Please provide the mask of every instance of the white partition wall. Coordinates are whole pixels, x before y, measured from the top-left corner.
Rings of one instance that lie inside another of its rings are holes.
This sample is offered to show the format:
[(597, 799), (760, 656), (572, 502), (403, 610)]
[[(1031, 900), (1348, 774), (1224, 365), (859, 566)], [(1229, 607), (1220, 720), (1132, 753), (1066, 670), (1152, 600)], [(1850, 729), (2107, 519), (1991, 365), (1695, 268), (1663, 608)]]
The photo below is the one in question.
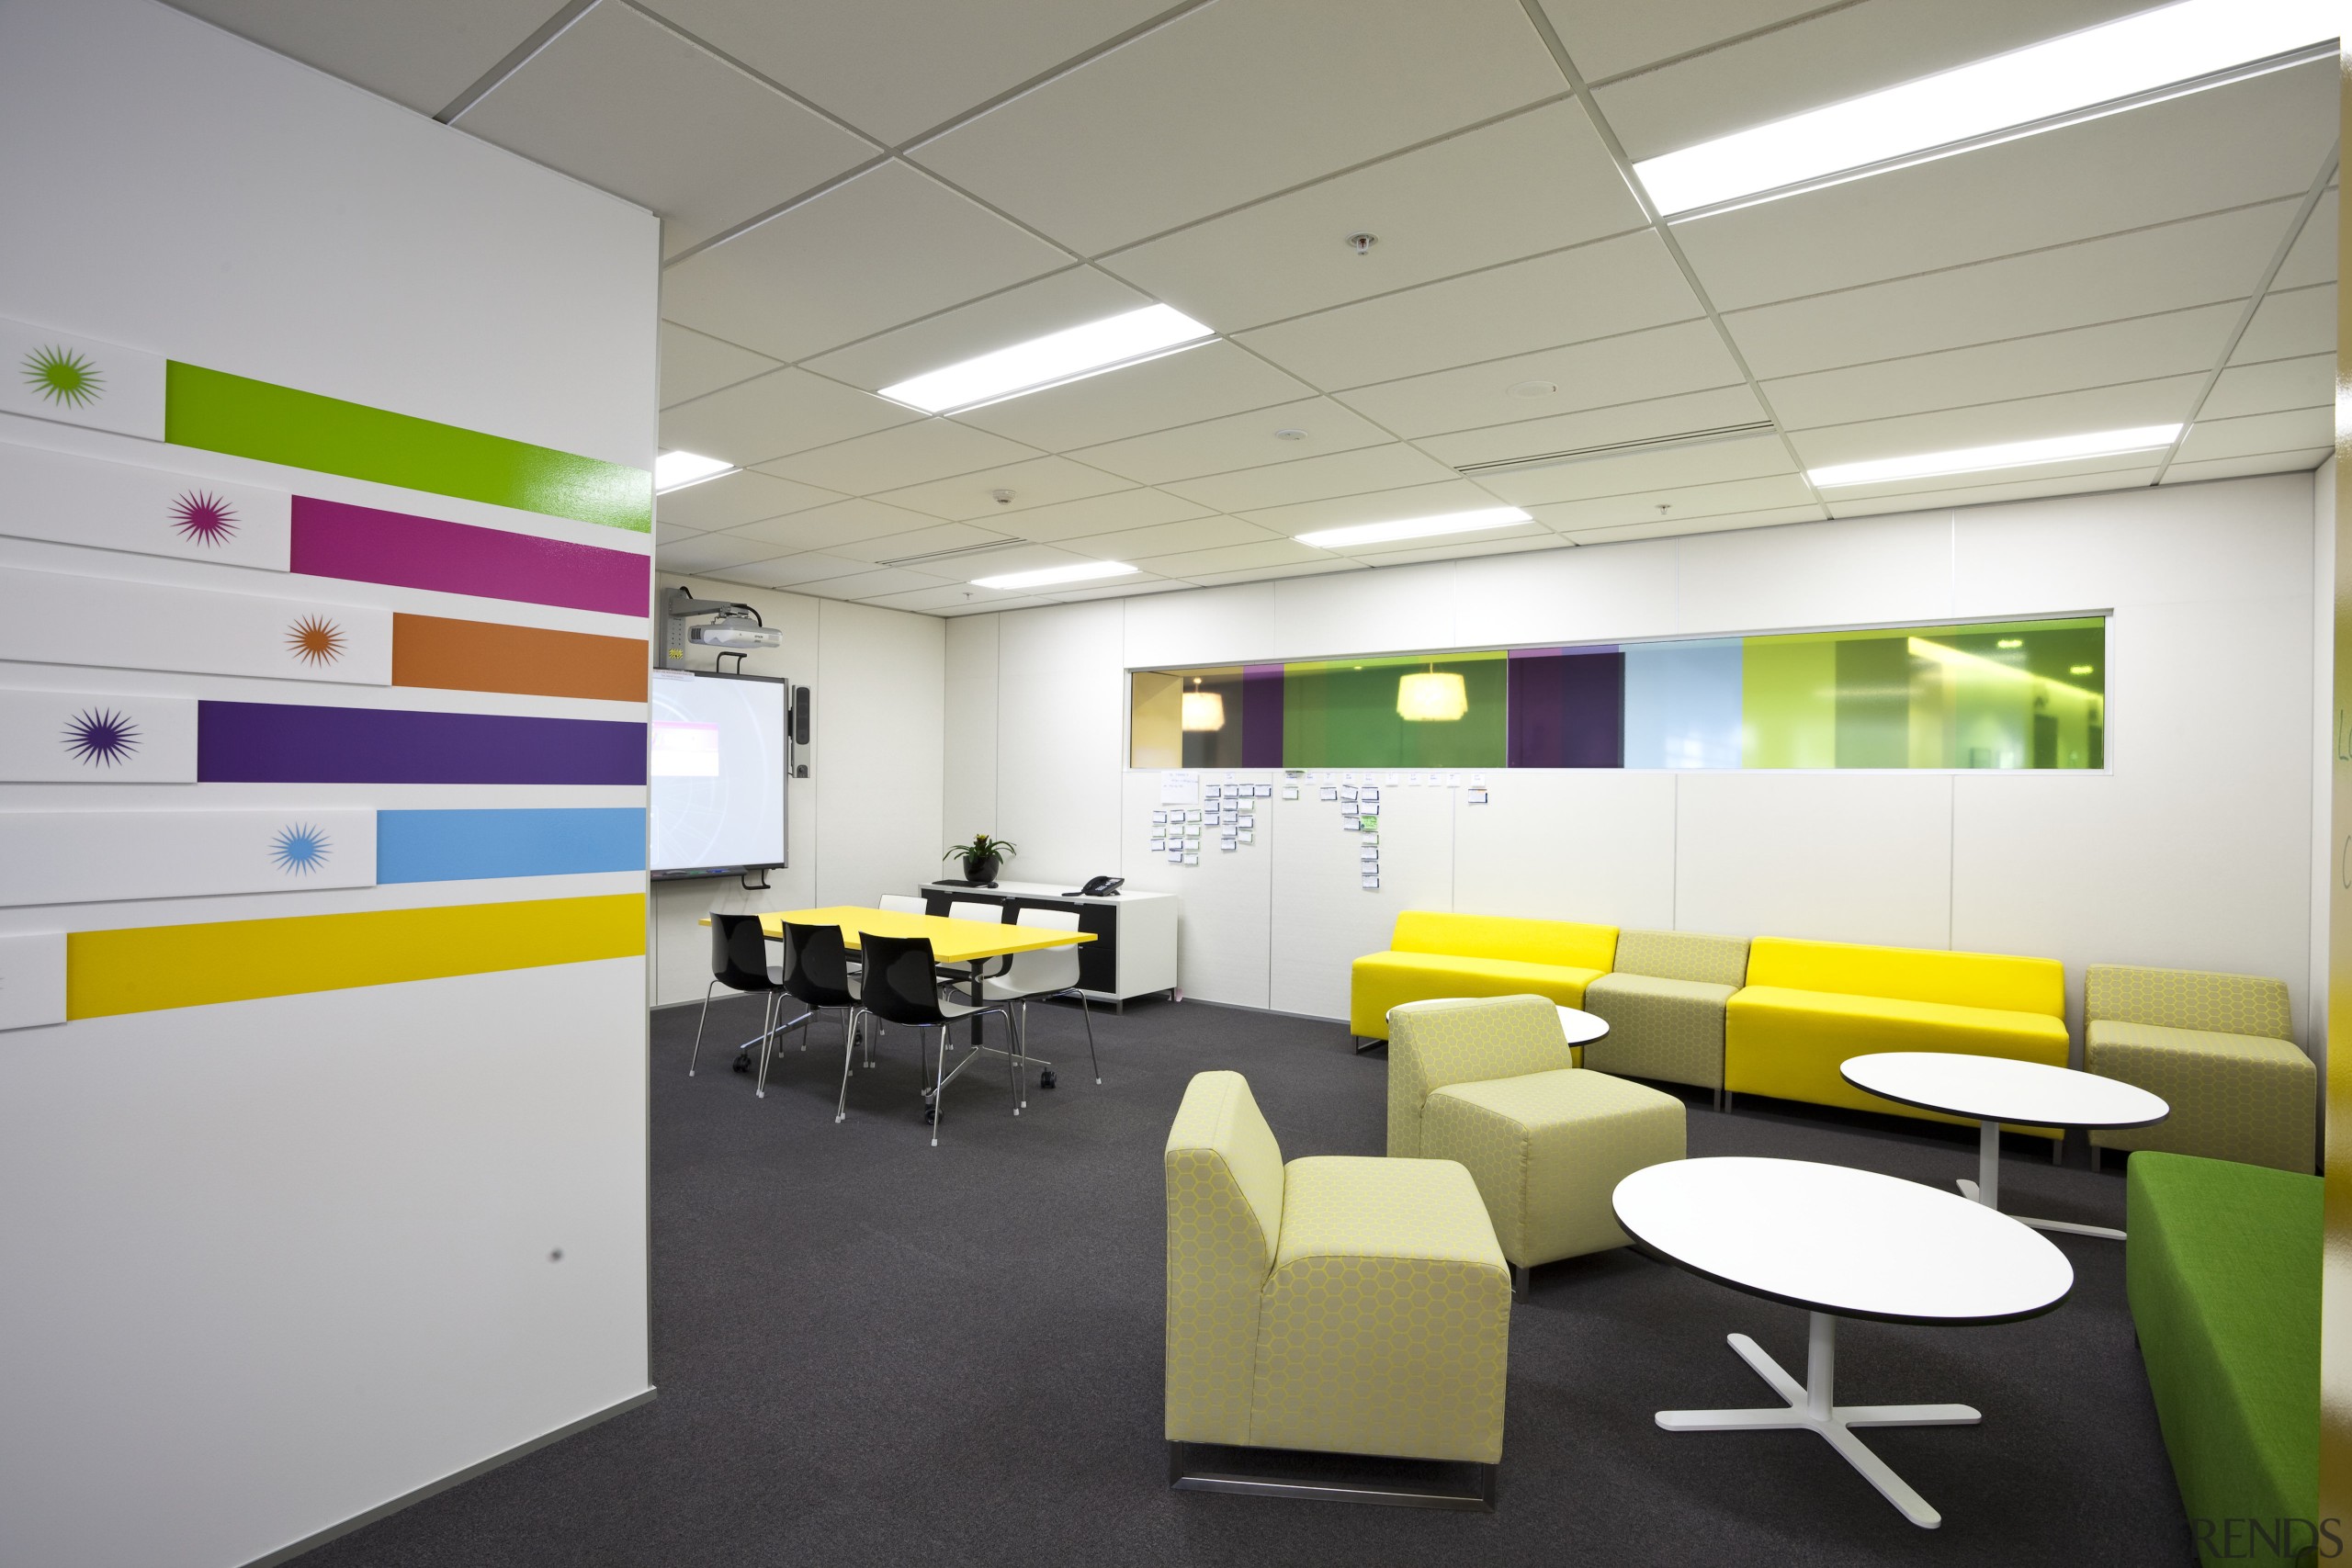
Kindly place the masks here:
[[(2085, 963), (2116, 962), (2242, 971), (2287, 980), (2307, 1028), (2312, 634), (2312, 479), (2293, 474), (1340, 573), (957, 620), (949, 634), (949, 681), (965, 710), (993, 682), (993, 726), (962, 710), (949, 728), (947, 772), (965, 815), (993, 802), (997, 824), (1020, 823), (1024, 876), (1072, 877), (1103, 869), (1101, 819), (1115, 808), (1124, 870), (1135, 886), (1183, 897), (1182, 986), (1196, 998), (1335, 1018), (1345, 1015), (1347, 960), (1384, 944), (1396, 908), (1413, 907), (2048, 955), (2064, 960), (2077, 998)], [(1494, 770), (1484, 806), (1458, 788), (1389, 788), (1382, 803), (1382, 886), (1368, 892), (1349, 874), (1329, 804), (1278, 805), (1246, 865), (1169, 866), (1141, 835), (1158, 777), (1104, 761), (1104, 689), (1123, 669), (1303, 659), (1389, 650), (1683, 637), (2108, 611), (2109, 770), (2077, 774)]]
[(48, 1568), (250, 1564), (647, 1395), (644, 705), (658, 230), (651, 216), (145, 0), (12, 0), (0, 16), (0, 1561)]

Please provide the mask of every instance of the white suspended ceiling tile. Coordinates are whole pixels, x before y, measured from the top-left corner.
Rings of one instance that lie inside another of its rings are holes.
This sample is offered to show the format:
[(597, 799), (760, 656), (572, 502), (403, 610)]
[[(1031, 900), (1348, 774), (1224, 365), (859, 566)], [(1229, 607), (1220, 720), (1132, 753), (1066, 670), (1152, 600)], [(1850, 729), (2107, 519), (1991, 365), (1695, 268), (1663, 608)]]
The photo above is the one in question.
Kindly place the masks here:
[(1579, 546), (1589, 547), (1822, 521), (1829, 515), (1824, 507), (1807, 504), (1752, 512), (1679, 519), (1670, 517), (1615, 527), (1564, 530), (1564, 536)]
[(1815, 15), (1753, 38), (1662, 66), (1598, 90), (1596, 99), (1633, 159), (1644, 159), (1999, 54), (2147, 8), (2148, 0), (1973, 0), (1962, 6), (1945, 0), (1867, 0), (1866, 4), (1820, 8)]
[(828, 553), (877, 565), (901, 566), (957, 580), (983, 574), (977, 569), (967, 570), (964, 558), (934, 561), (914, 558), (1001, 543), (1016, 543), (997, 531), (952, 522), (894, 535), (843, 541), (827, 547)]
[(656, 517), (663, 530), (679, 524), (705, 532), (733, 527), (844, 500), (838, 492), (801, 484), (751, 470), (743, 470), (656, 497)]
[(177, 8), (429, 116), (440, 112), (525, 42), (555, 11), (548, 0), (409, 0), (397, 6), (362, 4), (322, 5), (313, 0), (175, 0)]
[(748, 466), (923, 419), (917, 412), (801, 369), (783, 367), (664, 411), (661, 419), (662, 445)]
[(2234, 300), (2174, 312), (1768, 381), (1763, 388), (1784, 428), (1794, 430), (2211, 370), (2244, 313), (2243, 302)]
[(1004, 531), (1034, 541), (1057, 541), (1204, 516), (1207, 509), (1159, 490), (1136, 489), (1024, 511), (1004, 520)]
[(2303, 472), (2315, 468), (2334, 454), (2333, 446), (2321, 446), (2275, 453), (2173, 463), (2166, 470), (2161, 482), (2167, 486), (2281, 472)]
[(1090, 254), (1103, 252), (1563, 92), (1566, 85), (1514, 0), (1459, 0), (1436, 7), (1412, 0), (1219, 0), (1097, 58), (914, 150), (911, 156), (988, 201)]
[(1223, 512), (1241, 512), (1444, 480), (1456, 477), (1448, 466), (1401, 442), (1170, 483), (1165, 487), (1175, 493)]
[(1031, 592), (1016, 592), (981, 589), (967, 583), (952, 583), (935, 587), (873, 596), (863, 602), (880, 607), (942, 615), (961, 615), (1042, 606), (1062, 601), (1059, 597)]
[(1364, 301), (1243, 334), (1240, 341), (1326, 390), (1382, 382), (1699, 317), (1702, 310), (1658, 237), (1645, 231)]
[(1246, 519), (1287, 536), (1358, 524), (1400, 520), (1495, 508), (1501, 503), (1493, 493), (1467, 480), (1457, 479), (1442, 482), (1345, 496), (1251, 511)]
[(1190, 591), (1194, 585), (1188, 581), (1144, 576), (1121, 580), (1119, 585), (1078, 588), (1054, 593), (1051, 597), (1056, 604), (1073, 604), (1109, 598), (1129, 599), (1163, 593)]
[(2236, 365), (2224, 370), (2199, 412), (2199, 422), (2256, 414), (2263, 414), (2331, 404), (2335, 397), (2335, 355), (2331, 352), (2295, 358)]
[(815, 581), (863, 573), (870, 569), (866, 562), (814, 552), (802, 552), (731, 569), (731, 580), (754, 585), (776, 588), (796, 588)]
[(1588, 82), (1600, 82), (1646, 65), (1720, 45), (1726, 39), (1781, 25), (1820, 8), (1817, 0), (1689, 0), (1674, 5), (1627, 5), (1619, 0), (1542, 0), (1542, 7), (1565, 48)]
[(880, 568), (843, 577), (823, 579), (808, 583), (798, 590), (815, 597), (845, 600), (867, 600), (882, 595), (946, 585), (948, 581), (932, 573), (899, 568)]
[(1485, 477), (1480, 482), (1486, 490), (1513, 504), (1528, 507), (1636, 494), (1654, 504), (1668, 491), (1740, 481), (1794, 477), (1795, 468), (1781, 439), (1769, 432), (1759, 435), (1672, 449), (1592, 459)]
[(2341, 190), (2333, 186), (2323, 195), (2290, 249), (2271, 286), (2274, 292), (2335, 281), (2337, 276), (2338, 209)]
[(1168, 553), (1151, 558), (1150, 570), (1160, 576), (1199, 581), (1205, 575), (1296, 567), (1329, 569), (1343, 562), (1332, 554), (1300, 545), (1290, 539), (1274, 539), (1197, 550)]
[(877, 154), (880, 147), (837, 126), (741, 70), (624, 5), (597, 5), (456, 120), (458, 129), (655, 210), (663, 218), (662, 250), (670, 254), (800, 194)]
[(909, 533), (935, 525), (936, 519), (865, 499), (856, 498), (742, 525), (724, 536), (770, 542), (775, 553), (825, 549), (856, 541)]
[(1558, 400), (1555, 398), (1512, 399), (1523, 410), (1517, 421), (1419, 439), (1417, 444), (1440, 460), (1456, 466), (1549, 455), (1625, 442), (1683, 434), (1765, 421), (1765, 412), (1750, 389), (1743, 384), (1566, 413), (1528, 418), (1531, 413)]
[[(1530, 419), (1736, 386), (1747, 396), (1742, 372), (1713, 323), (1702, 319), (1350, 390), (1339, 395), (1343, 403), (1409, 438), (1526, 422)], [(1511, 446), (1513, 452), (1545, 449)]]
[(779, 367), (776, 360), (665, 321), (660, 326), (660, 380), (662, 403), (664, 409)]
[(863, 0), (848, 6), (831, 0), (653, 0), (653, 8), (760, 72), (885, 141), (900, 143), (1107, 41), (1165, 9), (1165, 0)]
[(655, 559), (657, 569), (675, 572), (704, 572), (732, 568), (784, 553), (785, 547), (757, 539), (723, 533), (708, 533), (673, 543), (658, 542)]
[(2179, 459), (2192, 461), (2295, 451), (2334, 445), (2335, 410), (2330, 406), (2196, 422), (2180, 446)]
[(1282, 537), (1271, 530), (1235, 518), (1213, 516), (1064, 540), (1065, 547), (1085, 558), (1121, 560), (1142, 560), (1160, 556), (1272, 541)]
[(2231, 364), (2241, 365), (2333, 352), (2336, 338), (2336, 299), (2334, 287), (2320, 285), (2281, 292), (2274, 290), (2265, 297), (2233, 354)]
[[(1029, 509), (1132, 489), (1127, 480), (1060, 457), (1045, 457), (877, 493), (876, 499), (944, 519), (999, 525), (995, 520), (1014, 518)], [(999, 502), (997, 491), (1010, 491), (1009, 499)]]
[(2190, 374), (2128, 385), (2024, 398), (2001, 402), (1791, 432), (1792, 442), (1803, 460), (1813, 466), (1944, 452), (2017, 441), (2185, 422), (2205, 377)]
[(1674, 226), (1686, 254), (1717, 306), (1726, 310), (2008, 254), (2307, 191), (2335, 135), (2335, 96), (2333, 63), (2321, 62), (2034, 136)]
[[(1234, 331), (1639, 228), (1642, 212), (1580, 106), (1572, 101), (1554, 103), (1204, 222), (1110, 256), (1103, 265), (1169, 303), (1225, 331)], [(1376, 243), (1361, 254), (1345, 242), (1359, 231), (1374, 234)]]
[(953, 421), (933, 417), (806, 451), (763, 466), (768, 472), (853, 494), (863, 495), (1024, 460), (1041, 455), (1034, 448)]
[(1618, 493), (1532, 505), (1528, 509), (1545, 525), (1565, 534), (1580, 535), (1586, 532), (1749, 513), (1778, 512), (1792, 508), (1818, 510), (1801, 479), (1791, 472), (1759, 478), (1737, 479), (1709, 483), (1667, 483)]
[[(970, 580), (1070, 565), (1100, 558), (1076, 547), (1038, 544), (1010, 538), (998, 547), (933, 562), (893, 561), (968, 584)], [(988, 591), (998, 593), (1044, 592), (1047, 590)]]
[(875, 389), (1051, 333), (1131, 311), (1154, 302), (1148, 297), (1090, 265), (1072, 265), (808, 359), (808, 367), (854, 386)]
[[(1077, 450), (1073, 457), (1149, 485), (1385, 444), (1393, 439), (1389, 433), (1330, 399), (1317, 398), (1274, 405)], [(1276, 434), (1279, 430), (1296, 433), (1290, 438)]]
[(2017, 479), (1988, 484), (1928, 490), (1862, 499), (1830, 500), (1832, 518), (1849, 519), (1929, 510), (1940, 511), (1999, 502), (2112, 491), (2146, 488), (2154, 482), (2156, 470), (2152, 465), (2048, 478)]
[(1185, 578), (1188, 582), (1203, 588), (1264, 582), (1270, 583), (1285, 579), (1323, 576), (1370, 570), (1359, 563), (1330, 558), (1324, 562), (1193, 573)]
[(781, 359), (798, 359), (1068, 265), (1070, 257), (910, 167), (892, 162), (879, 166), (743, 233), (669, 266), (663, 277), (664, 316)]
[(1349, 550), (1350, 558), (1375, 567), (1385, 567), (1572, 548), (1574, 542), (1546, 528), (1530, 525), (1506, 533), (1464, 536), (1451, 541), (1441, 540), (1380, 551)]
[(2281, 243), (2297, 203), (2284, 200), (1732, 312), (1724, 320), (1757, 376), (1770, 379), (2245, 298)]
[(972, 411), (957, 417), (961, 422), (1053, 451), (1061, 452), (1302, 399), (1314, 389), (1231, 342), (1213, 341), (1161, 357)]
[(1902, 510), (1897, 503), (1918, 495), (1946, 496), (1963, 491), (1994, 491), (2008, 486), (2027, 486), (2026, 494), (2063, 493), (2070, 483), (2095, 490), (2109, 477), (2120, 473), (2152, 473), (2165, 454), (2160, 449), (1960, 474), (1919, 476), (1856, 486), (1832, 486), (1820, 491), (1839, 516), (1865, 515), (1873, 510)]

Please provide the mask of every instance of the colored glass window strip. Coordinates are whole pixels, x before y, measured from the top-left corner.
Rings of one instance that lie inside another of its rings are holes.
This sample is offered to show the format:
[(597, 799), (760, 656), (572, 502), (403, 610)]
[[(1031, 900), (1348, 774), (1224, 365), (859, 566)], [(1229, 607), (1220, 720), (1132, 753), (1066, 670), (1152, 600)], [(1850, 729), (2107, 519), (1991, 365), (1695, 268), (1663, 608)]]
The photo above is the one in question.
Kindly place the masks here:
[[(1130, 765), (1138, 768), (1534, 768), (2082, 771), (2106, 768), (2106, 616), (2091, 615), (2027, 621), (1928, 625), (1578, 647), (1535, 648), (1131, 671)], [(1459, 678), (1458, 717), (1450, 702), (1426, 705), (1449, 691), (1426, 677)]]

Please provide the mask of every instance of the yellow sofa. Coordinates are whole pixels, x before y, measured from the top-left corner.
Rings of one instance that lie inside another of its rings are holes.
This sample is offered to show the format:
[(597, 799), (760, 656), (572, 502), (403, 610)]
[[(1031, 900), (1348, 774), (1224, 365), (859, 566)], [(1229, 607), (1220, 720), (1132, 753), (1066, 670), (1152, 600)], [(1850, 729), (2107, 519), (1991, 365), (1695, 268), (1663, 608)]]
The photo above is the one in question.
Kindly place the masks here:
[[(1936, 1051), (1994, 1055), (2064, 1066), (2069, 1059), (2063, 965), (2055, 960), (1758, 937), (1750, 945), (1746, 987), (1731, 996), (1725, 1013), (1724, 1079), (1726, 1090), (1949, 1122), (1965, 1120), (1903, 1107), (1855, 1089), (1839, 1075), (1839, 1064), (1855, 1055), (1889, 1051)], [(2052, 1129), (2018, 1129), (2056, 1137)]]
[(1399, 1003), (1443, 998), (1539, 995), (1563, 1006), (1581, 1007), (1587, 986), (1613, 966), (1618, 931), (1612, 926), (1410, 909), (1398, 914), (1389, 951), (1364, 955), (1354, 961), (1351, 981), (1351, 1032), (1361, 1039), (1388, 1039), (1387, 1011)]

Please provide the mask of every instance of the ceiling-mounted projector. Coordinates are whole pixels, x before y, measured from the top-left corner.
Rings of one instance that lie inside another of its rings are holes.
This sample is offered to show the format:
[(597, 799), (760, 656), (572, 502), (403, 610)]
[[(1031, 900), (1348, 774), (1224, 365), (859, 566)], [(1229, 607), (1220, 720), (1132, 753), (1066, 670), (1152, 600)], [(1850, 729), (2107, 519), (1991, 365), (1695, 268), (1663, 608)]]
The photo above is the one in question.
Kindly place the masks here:
[(733, 650), (774, 649), (781, 647), (781, 633), (779, 629), (723, 622), (694, 626), (687, 629), (687, 640), (694, 645)]

